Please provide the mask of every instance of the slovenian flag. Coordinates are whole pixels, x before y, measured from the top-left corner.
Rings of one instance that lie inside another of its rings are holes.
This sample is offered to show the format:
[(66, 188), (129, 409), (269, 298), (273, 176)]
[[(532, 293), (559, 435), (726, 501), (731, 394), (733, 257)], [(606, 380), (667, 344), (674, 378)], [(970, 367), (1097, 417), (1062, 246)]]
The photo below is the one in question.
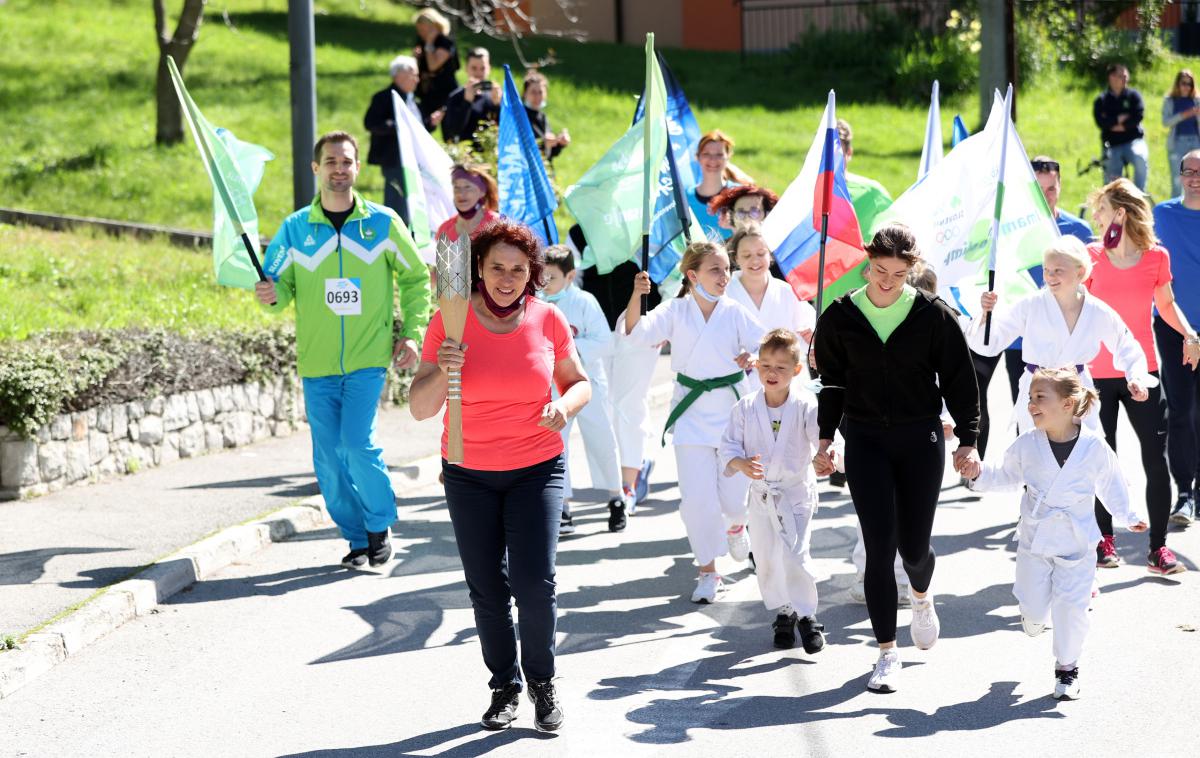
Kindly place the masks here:
[[(764, 225), (764, 232), (769, 244), (789, 218), (801, 220), (774, 247), (774, 254), (779, 265), (798, 297), (803, 300), (811, 300), (817, 295), (819, 257), (822, 217), (828, 213), (826, 251), (823, 281), (825, 286), (841, 277), (860, 263), (865, 257), (861, 234), (845, 179), (845, 161), (837, 135), (834, 92), (830, 91), (822, 123), (800, 174), (787, 191)], [(811, 204), (812, 214), (803, 213), (803, 205)], [(790, 213), (799, 209), (803, 215)], [(803, 197), (807, 186), (808, 199)]]

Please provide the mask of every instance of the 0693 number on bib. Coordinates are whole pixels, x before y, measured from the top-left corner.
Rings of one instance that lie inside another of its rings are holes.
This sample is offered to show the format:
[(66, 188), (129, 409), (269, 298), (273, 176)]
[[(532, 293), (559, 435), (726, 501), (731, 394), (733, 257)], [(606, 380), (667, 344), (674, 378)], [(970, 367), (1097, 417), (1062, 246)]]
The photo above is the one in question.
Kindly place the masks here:
[(328, 308), (335, 314), (339, 316), (351, 316), (362, 315), (362, 303), (361, 282), (360, 278), (330, 278), (325, 280), (325, 302)]

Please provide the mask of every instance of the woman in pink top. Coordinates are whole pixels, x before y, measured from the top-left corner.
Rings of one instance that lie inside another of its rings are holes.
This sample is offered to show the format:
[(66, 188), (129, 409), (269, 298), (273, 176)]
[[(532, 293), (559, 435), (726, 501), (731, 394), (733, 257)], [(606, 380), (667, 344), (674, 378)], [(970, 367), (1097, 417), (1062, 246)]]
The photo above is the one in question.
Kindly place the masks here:
[[(555, 562), (564, 487), (563, 439), (559, 433), (590, 398), (591, 390), (573, 342), (570, 326), (559, 309), (532, 296), (543, 284), (544, 260), (536, 237), (522, 224), (501, 220), (480, 231), (472, 243), (473, 289), (461, 345), (446, 337), (440, 310), (432, 319), (425, 337), (421, 363), (410, 389), (410, 410), (417, 420), (433, 417), (446, 405), (449, 370), (461, 367), (464, 462), (459, 466), (442, 461), (446, 498), (474, 612), (485, 664), (491, 673), (492, 700), (480, 723), (486, 729), (504, 729), (512, 724), (522, 688), (522, 669), (535, 710), (535, 727), (546, 732), (558, 729), (564, 716), (554, 688), (556, 613)], [(513, 597), (520, 610), (520, 663), (511, 609)], [(558, 387), (560, 398), (551, 398), (551, 383)], [(445, 459), (446, 434), (441, 442)]]
[[(1133, 183), (1120, 177), (1094, 193), (1090, 199), (1096, 228), (1104, 231), (1100, 241), (1088, 245), (1094, 268), (1085, 285), (1089, 291), (1115, 309), (1145, 352), (1151, 376), (1159, 376), (1152, 330), (1152, 312), (1155, 307), (1169, 325), (1189, 339), (1197, 336), (1174, 301), (1168, 250), (1156, 243), (1150, 206)], [(1149, 388), (1149, 399), (1142, 403), (1133, 402), (1123, 373), (1114, 368), (1111, 354), (1102, 347), (1090, 367), (1100, 399), (1099, 417), (1108, 443), (1115, 450), (1119, 406), (1123, 405), (1141, 446), (1142, 464), (1146, 474), (1146, 503), (1150, 521), (1149, 572), (1168, 575), (1185, 570), (1165, 543), (1171, 503), (1171, 488), (1166, 456), (1167, 406), (1160, 387)], [(1096, 516), (1103, 538), (1097, 546), (1097, 566), (1108, 568), (1118, 565), (1112, 520), (1107, 510), (1097, 501)], [(1200, 358), (1200, 345), (1189, 345), (1183, 359), (1195, 368)]]
[(463, 231), (473, 237), (481, 230), (500, 218), (498, 211), (498, 189), (496, 181), (484, 167), (476, 165), (456, 164), (452, 170), (452, 185), (457, 215), (443, 222), (436, 232), (438, 237), (444, 235), (455, 242)]

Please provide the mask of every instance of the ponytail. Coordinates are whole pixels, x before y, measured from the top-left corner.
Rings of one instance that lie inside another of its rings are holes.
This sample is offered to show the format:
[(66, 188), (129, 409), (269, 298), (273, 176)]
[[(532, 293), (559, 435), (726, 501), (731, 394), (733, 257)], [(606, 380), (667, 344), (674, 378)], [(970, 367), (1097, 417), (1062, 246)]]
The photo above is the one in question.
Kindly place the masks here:
[(1035, 382), (1041, 381), (1050, 385), (1058, 396), (1071, 400), (1073, 407), (1073, 415), (1075, 419), (1082, 419), (1095, 408), (1099, 401), (1099, 397), (1096, 390), (1083, 385), (1078, 373), (1074, 369), (1040, 368), (1033, 375), (1030, 387)]

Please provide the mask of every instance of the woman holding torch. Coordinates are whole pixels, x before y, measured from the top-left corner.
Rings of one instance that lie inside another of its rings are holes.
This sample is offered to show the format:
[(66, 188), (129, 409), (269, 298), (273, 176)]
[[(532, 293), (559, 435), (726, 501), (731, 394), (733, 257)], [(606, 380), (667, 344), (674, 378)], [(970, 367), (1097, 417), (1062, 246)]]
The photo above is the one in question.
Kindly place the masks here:
[[(434, 317), (425, 336), (421, 363), (410, 390), (410, 410), (417, 420), (433, 417), (451, 399), (443, 445), (443, 470), (447, 503), (474, 612), (484, 660), (491, 674), (492, 700), (480, 723), (488, 730), (507, 729), (515, 718), (520, 692), (526, 688), (535, 708), (535, 727), (545, 732), (560, 728), (564, 714), (554, 688), (556, 612), (555, 558), (563, 498), (564, 469), (562, 428), (590, 400), (590, 386), (574, 346), (569, 324), (555, 307), (532, 296), (542, 285), (544, 262), (537, 238), (522, 224), (501, 220), (483, 229), (470, 242), (470, 290), (464, 286), (462, 339), (448, 336), (453, 297), (443, 289), (442, 308)], [(514, 597), (520, 614), (520, 664), (511, 607)], [(456, 275), (445, 270), (440, 250), (438, 279), (448, 287)], [(453, 413), (453, 399), (461, 392), (461, 415)], [(461, 444), (461, 461), (448, 456)], [(551, 400), (552, 381), (562, 396)]]

